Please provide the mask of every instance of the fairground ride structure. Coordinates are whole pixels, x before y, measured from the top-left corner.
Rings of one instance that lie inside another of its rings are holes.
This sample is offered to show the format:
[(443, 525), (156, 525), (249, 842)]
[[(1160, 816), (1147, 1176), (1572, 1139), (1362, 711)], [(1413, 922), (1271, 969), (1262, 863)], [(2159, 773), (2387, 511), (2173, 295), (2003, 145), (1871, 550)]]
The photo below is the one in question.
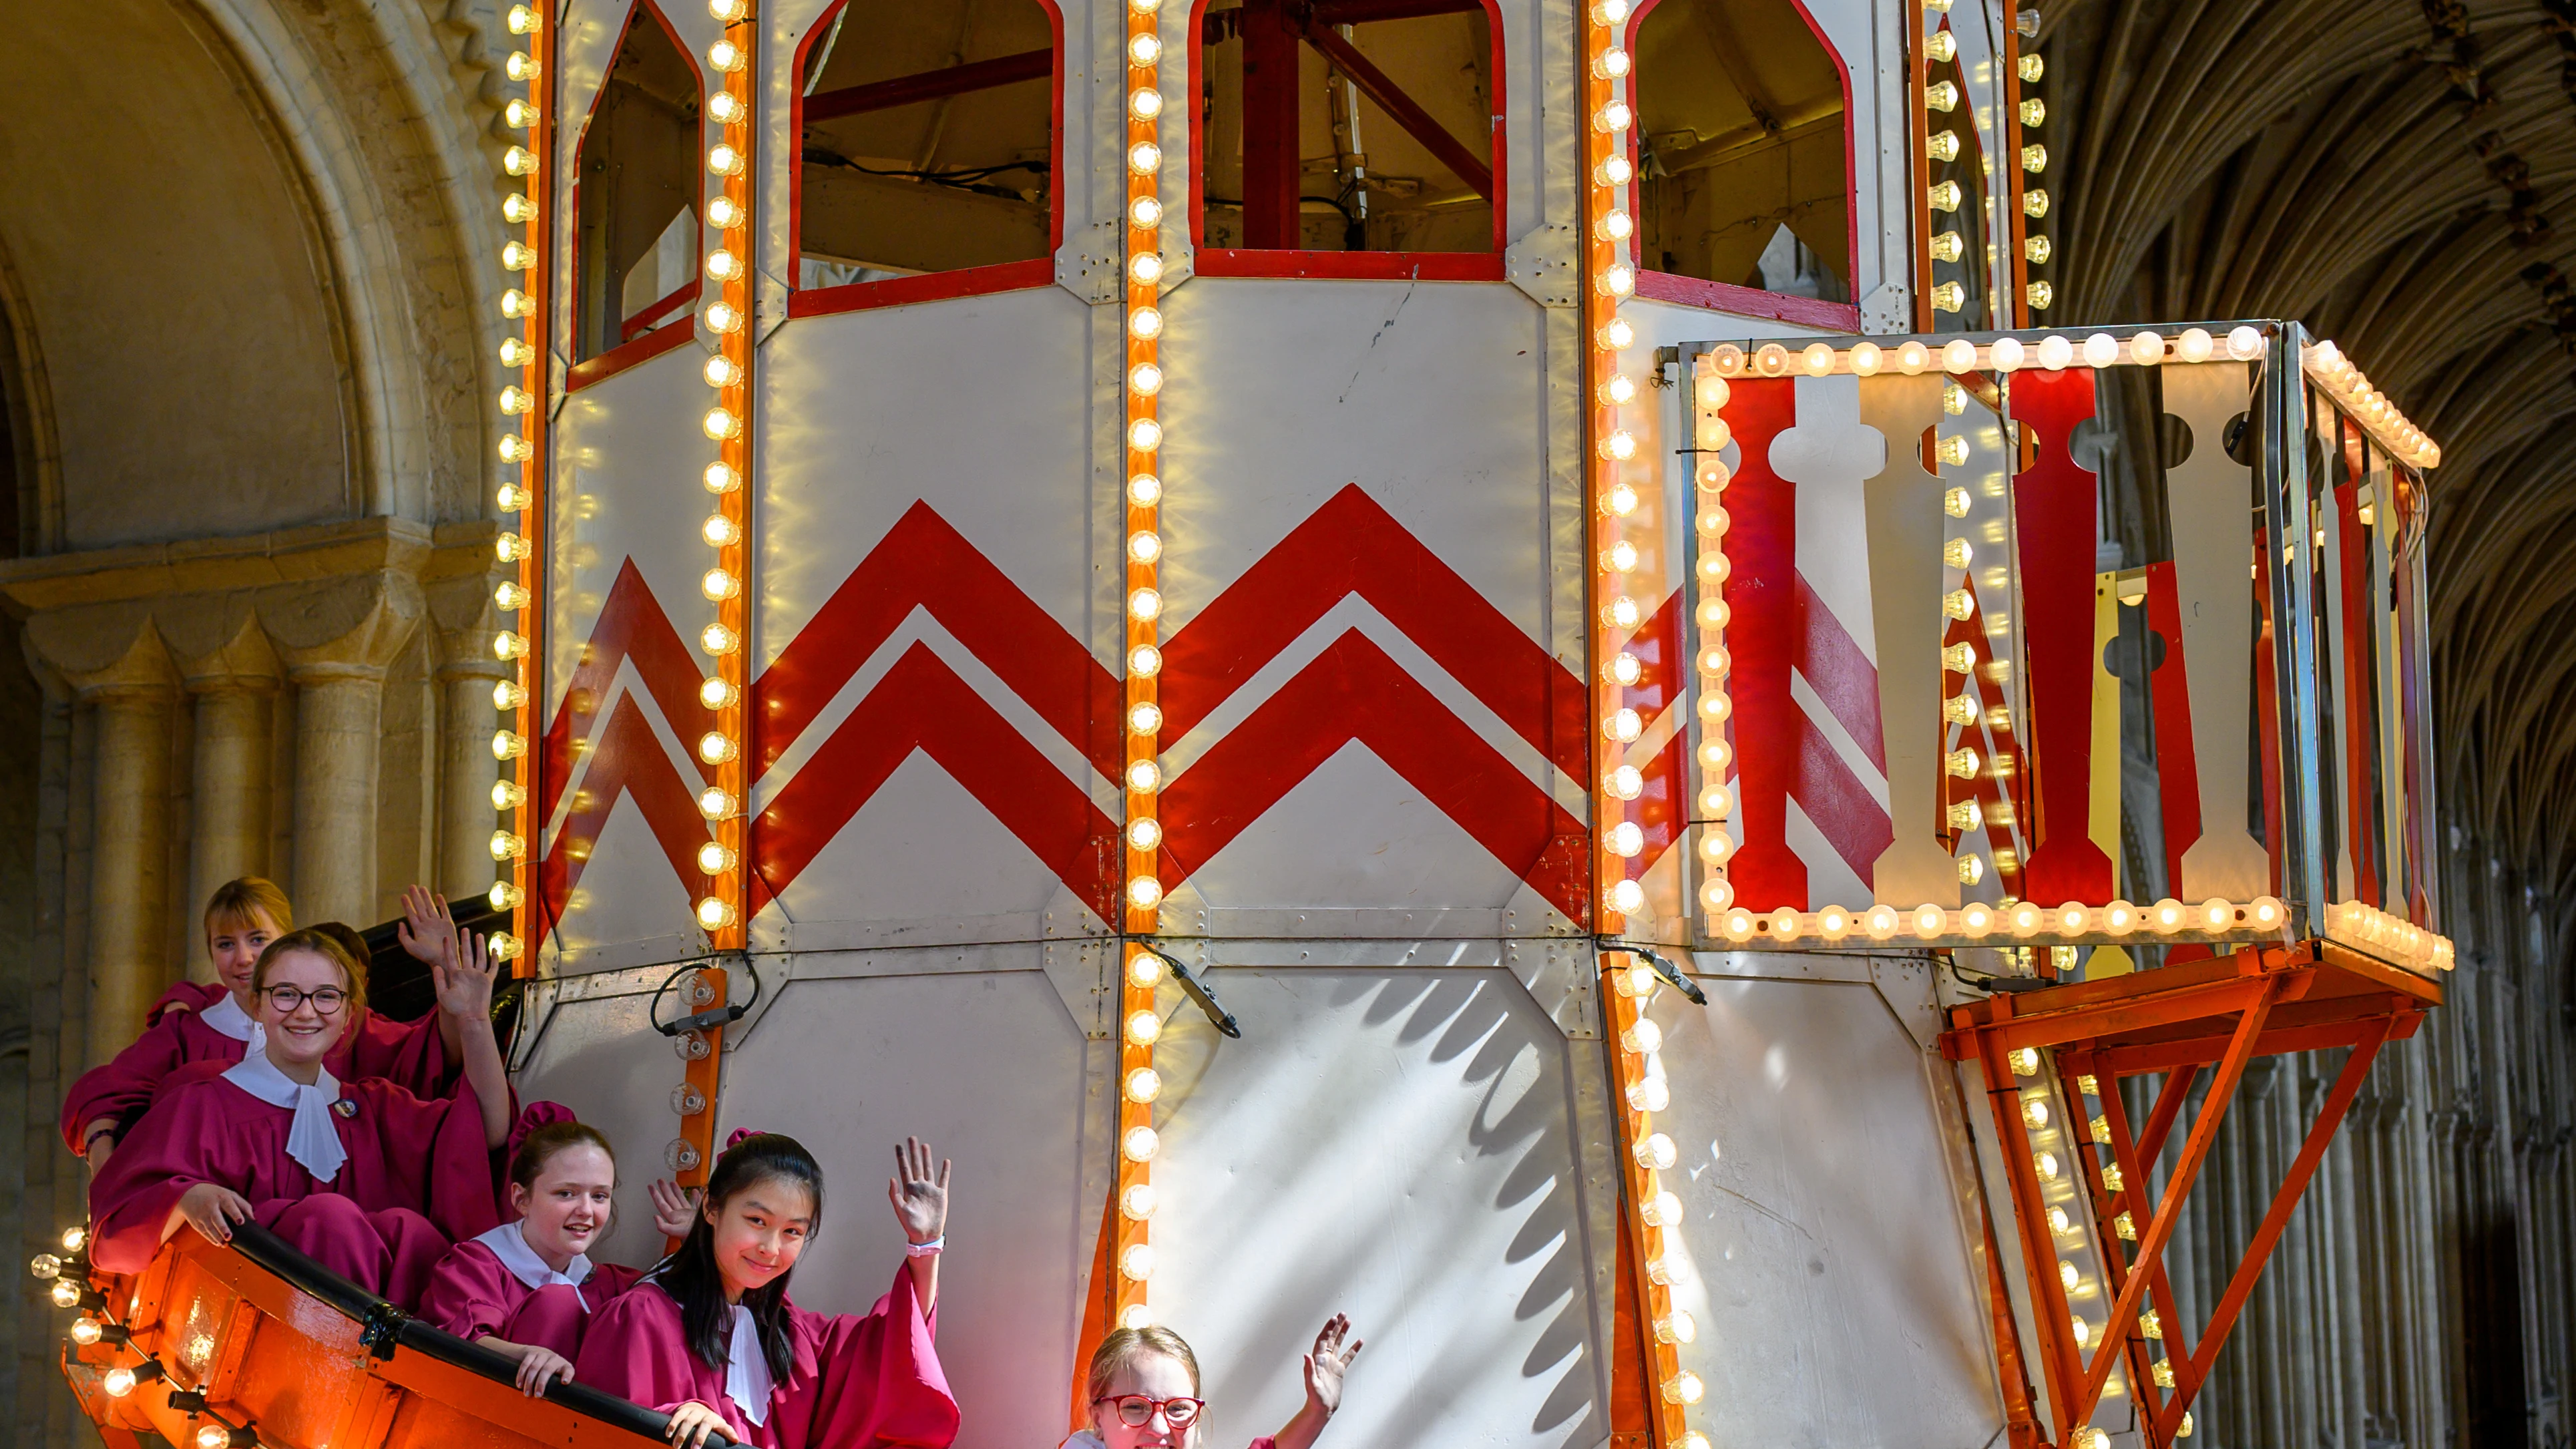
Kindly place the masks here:
[[(969, 1447), (1055, 1443), (1076, 1416), (1087, 1349), (1115, 1324), (1171, 1323), (1199, 1348), (1214, 1442), (1234, 1443), (1295, 1409), (1301, 1338), (1345, 1310), (1370, 1342), (1337, 1441), (1674, 1449), (1803, 1443), (2169, 1449), (2372, 1054), (2441, 1001), (2424, 634), (2425, 475), (2439, 454), (2333, 346), (2270, 319), (2052, 332), (2038, 18), (1973, 0), (1002, 0), (844, 8), (835, 0), (573, 0), (514, 11), (509, 318), (498, 493), (515, 677), (498, 688), (494, 907), (515, 912), (521, 1091), (568, 1102), (626, 1148), (629, 1222), (656, 1160), (691, 1181), (735, 1126), (790, 1132), (863, 1184), (890, 1139), (918, 1132), (958, 1164), (939, 1332)], [(106, 1432), (293, 1446), (635, 1442), (636, 1423), (578, 1397), (535, 1409), (394, 1314), (282, 1261), (181, 1241), (142, 1279), (59, 1279), (85, 1323), (65, 1366)], [(2204, 1322), (2185, 1322), (2162, 1254), (2250, 1059), (2345, 1051), (2304, 1152)], [(796, 1278), (811, 1307), (864, 1304), (897, 1245), (852, 1185)]]

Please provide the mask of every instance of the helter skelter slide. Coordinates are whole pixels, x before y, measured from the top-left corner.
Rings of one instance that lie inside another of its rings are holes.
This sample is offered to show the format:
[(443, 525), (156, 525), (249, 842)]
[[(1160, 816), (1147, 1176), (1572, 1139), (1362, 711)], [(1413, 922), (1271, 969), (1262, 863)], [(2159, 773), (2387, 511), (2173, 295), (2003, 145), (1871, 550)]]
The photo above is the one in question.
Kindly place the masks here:
[[(1370, 1340), (1335, 1441), (1677, 1449), (1818, 1442), (2169, 1449), (2372, 1056), (2441, 999), (2424, 627), (2425, 474), (2439, 454), (2334, 347), (2278, 320), (2051, 331), (2037, 21), (1969, 0), (1742, 0), (1713, 21), (1689, 0), (1062, 0), (916, 44), (910, 10), (573, 0), (515, 11), (509, 217), (501, 610), (495, 906), (517, 912), (517, 1082), (609, 1131), (628, 1161), (622, 1215), (641, 1224), (653, 1156), (690, 1181), (733, 1127), (793, 1132), (861, 1199), (886, 1139), (918, 1131), (958, 1163), (939, 1335), (968, 1446), (1054, 1444), (1074, 1418), (1087, 1348), (1114, 1324), (1171, 1323), (1208, 1365), (1210, 1443), (1237, 1443), (1295, 1407), (1299, 1335), (1345, 1310)], [(653, 1418), (574, 1386), (531, 1406), (475, 1354), (254, 1241), (220, 1250), (186, 1236), (131, 1280), (46, 1261), (73, 1322), (65, 1372), (109, 1440), (325, 1446), (643, 1442)], [(2305, 1145), (2233, 1277), (2206, 1303), (2177, 1291), (2165, 1248), (2250, 1059), (2345, 1052)], [(889, 1230), (837, 1206), (795, 1280), (809, 1307), (871, 1300)], [(1795, 175), (1745, 244), (1710, 209)], [(1018, 114), (1034, 141), (960, 153), (961, 147)]]

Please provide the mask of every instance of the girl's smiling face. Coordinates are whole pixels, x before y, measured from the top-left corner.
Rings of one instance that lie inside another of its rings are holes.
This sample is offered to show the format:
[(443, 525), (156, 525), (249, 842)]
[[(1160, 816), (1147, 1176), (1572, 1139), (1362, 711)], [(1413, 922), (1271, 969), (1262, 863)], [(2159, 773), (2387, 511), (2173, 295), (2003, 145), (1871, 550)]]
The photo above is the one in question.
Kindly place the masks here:
[(1198, 1396), (1186, 1365), (1169, 1354), (1158, 1352), (1136, 1353), (1110, 1380), (1100, 1401), (1092, 1406), (1093, 1427), (1108, 1449), (1194, 1449), (1199, 1421), (1175, 1430), (1161, 1410), (1150, 1414), (1144, 1426), (1130, 1425), (1121, 1420), (1115, 1400), (1133, 1394), (1159, 1401)]
[[(255, 1016), (266, 1032), (266, 1055), (280, 1067), (318, 1065), (337, 1043), (351, 1016), (350, 984), (337, 963), (316, 951), (290, 950), (273, 961), (258, 994)], [(337, 992), (337, 1004), (326, 1012), (314, 992)], [(289, 1011), (279, 1009), (280, 995), (302, 996)]]
[(729, 1300), (738, 1299), (741, 1293), (764, 1287), (794, 1267), (810, 1236), (815, 1208), (811, 1195), (801, 1184), (772, 1176), (747, 1183), (721, 1204), (709, 1204), (703, 1211), (712, 1231), (713, 1254)]
[(532, 1187), (510, 1184), (511, 1207), (522, 1214), (522, 1234), (529, 1245), (558, 1272), (564, 1271), (573, 1257), (585, 1254), (609, 1225), (617, 1170), (610, 1154), (592, 1143), (581, 1142), (554, 1152), (539, 1171)]
[(246, 1010), (256, 1014), (256, 1003), (251, 1000), (252, 982), (258, 956), (272, 940), (284, 933), (266, 913), (253, 908), (247, 921), (240, 918), (207, 924), (208, 949), (219, 981), (231, 991)]

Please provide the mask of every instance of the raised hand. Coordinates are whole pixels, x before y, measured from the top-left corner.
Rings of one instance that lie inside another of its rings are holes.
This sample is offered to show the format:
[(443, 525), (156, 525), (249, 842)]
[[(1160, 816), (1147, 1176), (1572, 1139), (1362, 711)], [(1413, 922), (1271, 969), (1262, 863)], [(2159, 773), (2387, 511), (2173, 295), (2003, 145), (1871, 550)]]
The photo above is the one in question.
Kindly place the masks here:
[(889, 1180), (889, 1198), (910, 1242), (919, 1244), (943, 1237), (947, 1212), (950, 1163), (940, 1159), (935, 1180), (931, 1175), (932, 1151), (928, 1145), (910, 1136), (897, 1150), (899, 1174)]
[(697, 1215), (695, 1189), (683, 1189), (670, 1179), (656, 1179), (650, 1183), (648, 1190), (652, 1201), (655, 1227), (667, 1238), (685, 1237)]
[(1352, 1339), (1344, 1349), (1343, 1341), (1350, 1328), (1346, 1315), (1336, 1314), (1320, 1330), (1312, 1350), (1303, 1360), (1304, 1378), (1309, 1403), (1328, 1416), (1338, 1409), (1346, 1372), (1363, 1347), (1362, 1340)]
[(434, 974), (453, 960), (456, 952), (456, 927), (446, 899), (415, 883), (406, 889), (402, 900), (404, 916), (397, 924), (397, 937), (407, 954), (432, 966)]
[(433, 964), (439, 1010), (460, 1020), (489, 1019), (498, 963), (490, 959), (484, 938), (472, 932), (457, 932), (454, 939), (455, 951), (449, 968), (442, 970)]

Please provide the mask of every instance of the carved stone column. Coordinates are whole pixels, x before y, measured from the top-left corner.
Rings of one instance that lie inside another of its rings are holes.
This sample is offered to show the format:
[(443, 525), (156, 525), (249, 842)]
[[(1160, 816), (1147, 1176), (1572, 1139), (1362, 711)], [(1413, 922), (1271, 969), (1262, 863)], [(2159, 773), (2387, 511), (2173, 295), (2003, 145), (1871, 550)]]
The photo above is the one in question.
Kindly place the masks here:
[[(232, 640), (216, 651), (186, 661), (180, 669), (194, 706), (194, 730), (189, 881), (183, 907), (193, 918), (218, 886), (242, 876), (270, 874), (272, 698), (280, 683), (281, 664), (255, 620), (245, 616)], [(202, 930), (187, 930), (189, 977), (200, 982), (215, 979)]]
[(147, 626), (137, 631), (124, 654), (102, 669), (64, 672), (79, 700), (93, 712), (95, 739), (91, 780), (93, 835), (89, 888), (87, 1060), (102, 1062), (130, 1043), (142, 1025), (144, 1012), (171, 978), (165, 934), (169, 881), (172, 729), (178, 681), (160, 636)]
[[(302, 599), (293, 618), (266, 618), (297, 694), (294, 811), (293, 889), (299, 921), (339, 920), (363, 927), (378, 917), (376, 854), (380, 730), (384, 679), (420, 619), (420, 598), (408, 579), (379, 578), (349, 581), (357, 593), (343, 593), (318, 610)], [(326, 621), (347, 623), (347, 627), (308, 643)]]
[(454, 899), (483, 894), (496, 876), (488, 844), (498, 816), (490, 793), (501, 772), (489, 748), (498, 717), (493, 696), (496, 683), (514, 676), (514, 668), (493, 656), (492, 641), (503, 626), (493, 606), (491, 576), (480, 565), (491, 558), (488, 541), (475, 540), (471, 556), (479, 566), (472, 574), (440, 581), (427, 589), (430, 610), (439, 633), (436, 672), (442, 711), (437, 785), (439, 805), (438, 888)]

